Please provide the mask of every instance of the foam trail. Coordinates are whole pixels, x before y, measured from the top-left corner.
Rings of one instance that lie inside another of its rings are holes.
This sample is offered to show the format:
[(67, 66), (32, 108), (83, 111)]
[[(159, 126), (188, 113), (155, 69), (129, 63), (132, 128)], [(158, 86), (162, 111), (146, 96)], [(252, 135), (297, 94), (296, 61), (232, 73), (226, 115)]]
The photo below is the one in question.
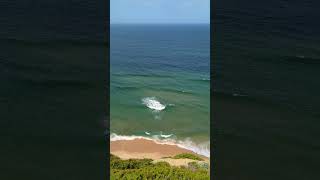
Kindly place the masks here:
[(210, 142), (206, 142), (201, 144), (197, 144), (190, 140), (190, 138), (188, 138), (184, 140), (177, 140), (169, 138), (163, 139), (161, 139), (161, 135), (159, 136), (156, 135), (152, 136), (152, 138), (141, 136), (136, 136), (134, 135), (130, 136), (118, 135), (114, 133), (110, 134), (110, 141), (127, 140), (144, 139), (153, 141), (158, 144), (176, 145), (177, 146), (181, 148), (189, 150), (197, 154), (202, 155), (208, 157), (210, 157)]
[(168, 138), (172, 136), (174, 134), (171, 134), (167, 135), (160, 135), (161, 137)]
[(146, 105), (148, 108), (158, 111), (164, 110), (166, 107), (166, 106), (162, 104), (154, 97), (147, 97), (142, 99), (142, 104)]
[(160, 137), (167, 138), (171, 137), (173, 134), (169, 134), (169, 135), (162, 134), (162, 131), (160, 134)]

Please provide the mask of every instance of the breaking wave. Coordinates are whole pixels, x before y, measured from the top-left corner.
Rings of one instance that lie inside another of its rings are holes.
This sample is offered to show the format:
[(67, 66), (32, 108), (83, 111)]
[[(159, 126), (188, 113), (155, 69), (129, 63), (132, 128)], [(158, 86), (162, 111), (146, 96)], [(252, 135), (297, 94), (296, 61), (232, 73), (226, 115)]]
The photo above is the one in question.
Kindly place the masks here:
[(166, 107), (166, 105), (162, 104), (154, 97), (147, 97), (142, 99), (142, 104), (146, 105), (149, 108), (153, 110), (160, 111), (164, 110)]

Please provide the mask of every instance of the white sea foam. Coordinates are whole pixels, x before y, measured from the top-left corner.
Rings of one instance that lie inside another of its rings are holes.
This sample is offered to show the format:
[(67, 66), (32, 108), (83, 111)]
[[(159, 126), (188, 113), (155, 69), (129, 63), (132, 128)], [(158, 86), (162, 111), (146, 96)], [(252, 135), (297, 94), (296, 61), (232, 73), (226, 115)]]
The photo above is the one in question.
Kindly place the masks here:
[(169, 135), (162, 134), (162, 131), (160, 134), (160, 137), (167, 138), (171, 137), (172, 135), (173, 137), (173, 134), (169, 134)]
[(150, 133), (149, 132), (145, 132), (146, 135), (150, 135)]
[(163, 134), (159, 136), (162, 136), (160, 137), (168, 138), (172, 136), (174, 134), (164, 135)]
[(142, 103), (148, 107), (149, 108), (153, 110), (160, 111), (164, 110), (166, 107), (166, 106), (162, 104), (154, 97), (147, 97), (142, 99)]
[(181, 148), (186, 149), (198, 154), (208, 157), (210, 157), (210, 141), (199, 144), (194, 143), (190, 138), (187, 138), (183, 140), (177, 140), (172, 138), (168, 138), (162, 139), (164, 138), (160, 136), (162, 135), (153, 135), (152, 138), (148, 137), (140, 136), (136, 136), (134, 135), (130, 136), (118, 135), (114, 133), (113, 132), (110, 136), (110, 141), (126, 140), (130, 140), (141, 139), (151, 140), (158, 144), (176, 145), (177, 146)]

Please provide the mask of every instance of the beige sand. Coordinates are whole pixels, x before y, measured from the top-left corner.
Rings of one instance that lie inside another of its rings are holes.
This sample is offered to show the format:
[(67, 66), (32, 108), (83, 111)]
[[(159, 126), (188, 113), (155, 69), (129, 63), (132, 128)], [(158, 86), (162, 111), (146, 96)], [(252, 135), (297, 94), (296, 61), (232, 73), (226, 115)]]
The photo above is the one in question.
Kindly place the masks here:
[[(178, 159), (164, 158), (167, 157), (171, 157), (183, 153), (187, 153), (196, 154), (189, 150), (181, 148), (175, 145), (159, 144), (151, 140), (141, 139), (137, 139), (133, 140), (126, 140), (110, 141), (110, 150), (111, 154), (115, 155), (123, 159), (141, 159), (146, 158), (153, 159), (154, 162), (165, 161), (172, 165), (177, 166), (186, 165), (191, 162), (196, 160), (184, 159)], [(205, 160), (205, 162), (210, 163), (208, 158), (201, 155), (197, 155)]]

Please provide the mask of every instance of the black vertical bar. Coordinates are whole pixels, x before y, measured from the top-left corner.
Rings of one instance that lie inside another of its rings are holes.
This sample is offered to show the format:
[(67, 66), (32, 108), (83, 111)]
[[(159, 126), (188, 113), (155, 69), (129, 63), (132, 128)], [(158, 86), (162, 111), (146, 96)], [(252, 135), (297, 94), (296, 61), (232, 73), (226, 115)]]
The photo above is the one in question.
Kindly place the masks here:
[(109, 179), (110, 177), (110, 165), (109, 167), (110, 161), (110, 118), (110, 0), (106, 0), (107, 4), (106, 7), (107, 7), (105, 12), (106, 12), (107, 21), (106, 24), (107, 45), (107, 78), (107, 86), (106, 90), (107, 94), (106, 98), (107, 100), (106, 113), (107, 111), (106, 122), (105, 138), (106, 140), (106, 173), (107, 171), (106, 175), (107, 175), (106, 179)]
[(5, 0), (0, 2), (0, 106), (0, 179), (7, 180), (24, 179), (41, 180), (60, 179), (95, 180), (106, 179), (106, 162), (108, 151), (104, 131), (108, 128), (108, 88), (109, 68), (108, 64), (109, 4), (109, 0), (97, 1), (78, 0), (64, 1), (50, 0), (46, 1), (38, 0), (29, 1), (17, 0)]
[(214, 64), (216, 59), (215, 58), (216, 52), (214, 51), (215, 49), (215, 41), (214, 43), (215, 35), (215, 28), (214, 24), (215, 20), (215, 15), (216, 11), (215, 10), (216, 0), (212, 0), (211, 2), (210, 0), (210, 159), (211, 163), (210, 176), (211, 179), (216, 179), (216, 176), (215, 178), (217, 172), (216, 167), (217, 162), (216, 159), (216, 136), (214, 128), (216, 119), (213, 117), (215, 117), (214, 106), (215, 108), (214, 95), (214, 80), (215, 68)]

